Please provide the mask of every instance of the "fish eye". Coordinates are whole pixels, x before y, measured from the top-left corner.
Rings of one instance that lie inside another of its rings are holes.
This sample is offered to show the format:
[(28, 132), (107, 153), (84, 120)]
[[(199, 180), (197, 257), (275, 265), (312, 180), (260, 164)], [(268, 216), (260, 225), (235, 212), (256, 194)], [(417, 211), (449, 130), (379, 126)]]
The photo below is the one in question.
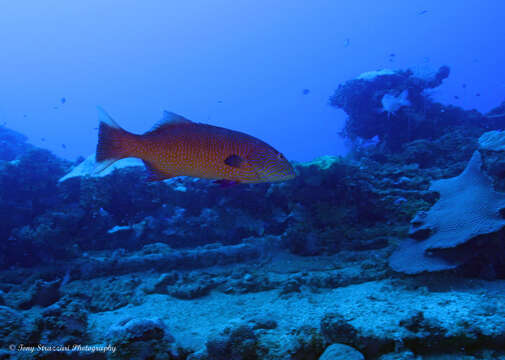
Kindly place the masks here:
[(284, 160), (284, 157), (282, 153), (278, 153), (278, 159), (283, 160)]

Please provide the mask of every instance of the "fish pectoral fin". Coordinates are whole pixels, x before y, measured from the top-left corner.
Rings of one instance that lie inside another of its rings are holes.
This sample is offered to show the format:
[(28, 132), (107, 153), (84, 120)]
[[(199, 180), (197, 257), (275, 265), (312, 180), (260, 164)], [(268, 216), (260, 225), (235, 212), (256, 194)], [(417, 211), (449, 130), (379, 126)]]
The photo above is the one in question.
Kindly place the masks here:
[(224, 179), (221, 179), (213, 181), (214, 184), (218, 185), (222, 188), (226, 188), (234, 186), (240, 184), (240, 182), (238, 181)]
[(225, 164), (232, 167), (236, 168), (240, 168), (240, 167), (244, 162), (245, 160), (241, 157), (238, 155), (235, 154), (228, 156), (224, 161)]
[(160, 181), (174, 177), (172, 176), (174, 175), (164, 173), (160, 171), (153, 166), (148, 162), (144, 160), (143, 161), (148, 173), (148, 179), (146, 179), (150, 182), (153, 182)]

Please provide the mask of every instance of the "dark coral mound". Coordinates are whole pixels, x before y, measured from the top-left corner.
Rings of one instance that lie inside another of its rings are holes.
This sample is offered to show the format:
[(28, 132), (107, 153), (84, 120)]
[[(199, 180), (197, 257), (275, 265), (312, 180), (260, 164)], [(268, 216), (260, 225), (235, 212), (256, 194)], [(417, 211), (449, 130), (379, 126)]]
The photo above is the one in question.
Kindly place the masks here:
[(27, 142), (27, 137), (24, 135), (8, 128), (3, 125), (0, 125), (0, 160), (10, 161), (15, 159), (22, 154), (35, 148)]
[(0, 238), (6, 239), (0, 243), (0, 252), (4, 257), (0, 262), (6, 265), (12, 261), (27, 265), (38, 262), (40, 258), (48, 258), (48, 254), (55, 252), (59, 253), (61, 236), (67, 235), (72, 226), (67, 222), (77, 215), (58, 194), (57, 180), (69, 169), (69, 163), (57, 158), (48, 151), (40, 149), (33, 149), (24, 153), (12, 161), (0, 161), (0, 211), (2, 218), (0, 225)]
[[(432, 140), (437, 139), (447, 134), (451, 128), (469, 126), (477, 127), (484, 129), (491, 120), (476, 111), (464, 111), (460, 108), (449, 106), (443, 106), (430, 99), (428, 91), (439, 86), (445, 78), (449, 76), (450, 69), (446, 66), (442, 66), (437, 72), (430, 74), (417, 74), (411, 70), (381, 71), (366, 73), (357, 78), (340, 85), (330, 100), (330, 104), (345, 111), (348, 116), (342, 134), (354, 142), (372, 139), (376, 137), (385, 150), (395, 152), (400, 152), (404, 144), (416, 140), (425, 139)], [(387, 97), (398, 97), (402, 92), (406, 92), (408, 104), (403, 105), (393, 112), (386, 111), (384, 101)]]

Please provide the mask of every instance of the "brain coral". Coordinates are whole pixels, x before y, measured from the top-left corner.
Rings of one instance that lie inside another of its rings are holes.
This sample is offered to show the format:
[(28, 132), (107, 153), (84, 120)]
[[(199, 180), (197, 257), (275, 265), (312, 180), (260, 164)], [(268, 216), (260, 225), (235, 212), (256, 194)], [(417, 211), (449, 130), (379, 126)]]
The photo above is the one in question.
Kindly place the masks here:
[(482, 160), (479, 152), (475, 151), (465, 170), (458, 176), (452, 178), (433, 181), (430, 189), (440, 193), (440, 199), (428, 212), (419, 214), (412, 220), (411, 239), (404, 241), (390, 259), (390, 266), (396, 271), (412, 274), (428, 271), (438, 271), (454, 268), (462, 264), (479, 250), (471, 248), (472, 240), (494, 233), (505, 227), (505, 221), (500, 214), (500, 210), (505, 209), (505, 194), (494, 191), (491, 180), (481, 170)]

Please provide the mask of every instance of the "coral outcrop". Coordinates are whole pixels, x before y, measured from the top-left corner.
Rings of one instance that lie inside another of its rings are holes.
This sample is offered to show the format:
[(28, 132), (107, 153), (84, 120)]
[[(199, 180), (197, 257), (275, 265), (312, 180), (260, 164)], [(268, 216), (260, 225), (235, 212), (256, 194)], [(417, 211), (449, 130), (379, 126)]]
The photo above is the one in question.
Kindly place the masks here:
[(30, 150), (36, 149), (35, 147), (27, 142), (27, 137), (22, 134), (12, 130), (8, 128), (3, 125), (0, 125), (0, 161), (10, 161), (14, 160), (23, 154)]
[(505, 194), (494, 191), (492, 181), (481, 169), (482, 165), (481, 155), (477, 150), (473, 155), (464, 171), (458, 176), (453, 178), (434, 181), (429, 189), (440, 194), (440, 198), (429, 211), (420, 213), (413, 219), (410, 234), (412, 239), (406, 240), (392, 256), (390, 260), (391, 265), (394, 270), (412, 274), (427, 271), (437, 271), (451, 269), (459, 266), (477, 256), (481, 247), (488, 251), (487, 243), (492, 242), (493, 235), (505, 227), (505, 220), (500, 212), (505, 208)]
[(445, 66), (439, 69), (437, 73), (418, 75), (411, 70), (381, 71), (365, 73), (356, 78), (340, 85), (330, 100), (331, 105), (343, 109), (348, 115), (343, 132), (344, 136), (354, 140), (359, 139), (370, 139), (376, 136), (391, 149), (398, 150), (401, 144), (416, 139), (429, 137), (436, 134), (440, 134), (440, 129), (437, 129), (441, 108), (427, 99), (423, 92), (428, 89), (438, 87), (449, 74), (449, 68)]
[(474, 136), (478, 137), (485, 129), (496, 129), (503, 125), (505, 118), (487, 117), (476, 111), (465, 111), (455, 106), (445, 106), (432, 100), (429, 95), (429, 90), (438, 87), (449, 74), (449, 67), (443, 66), (437, 72), (427, 73), (420, 73), (409, 69), (405, 70), (391, 70), (366, 73), (354, 79), (341, 84), (330, 99), (330, 104), (345, 111), (348, 117), (341, 135), (350, 140), (354, 149), (375, 144), (383, 154), (388, 152), (397, 153), (403, 152), (405, 145), (416, 140), (435, 140), (458, 129), (469, 130), (479, 128), (481, 132)]

